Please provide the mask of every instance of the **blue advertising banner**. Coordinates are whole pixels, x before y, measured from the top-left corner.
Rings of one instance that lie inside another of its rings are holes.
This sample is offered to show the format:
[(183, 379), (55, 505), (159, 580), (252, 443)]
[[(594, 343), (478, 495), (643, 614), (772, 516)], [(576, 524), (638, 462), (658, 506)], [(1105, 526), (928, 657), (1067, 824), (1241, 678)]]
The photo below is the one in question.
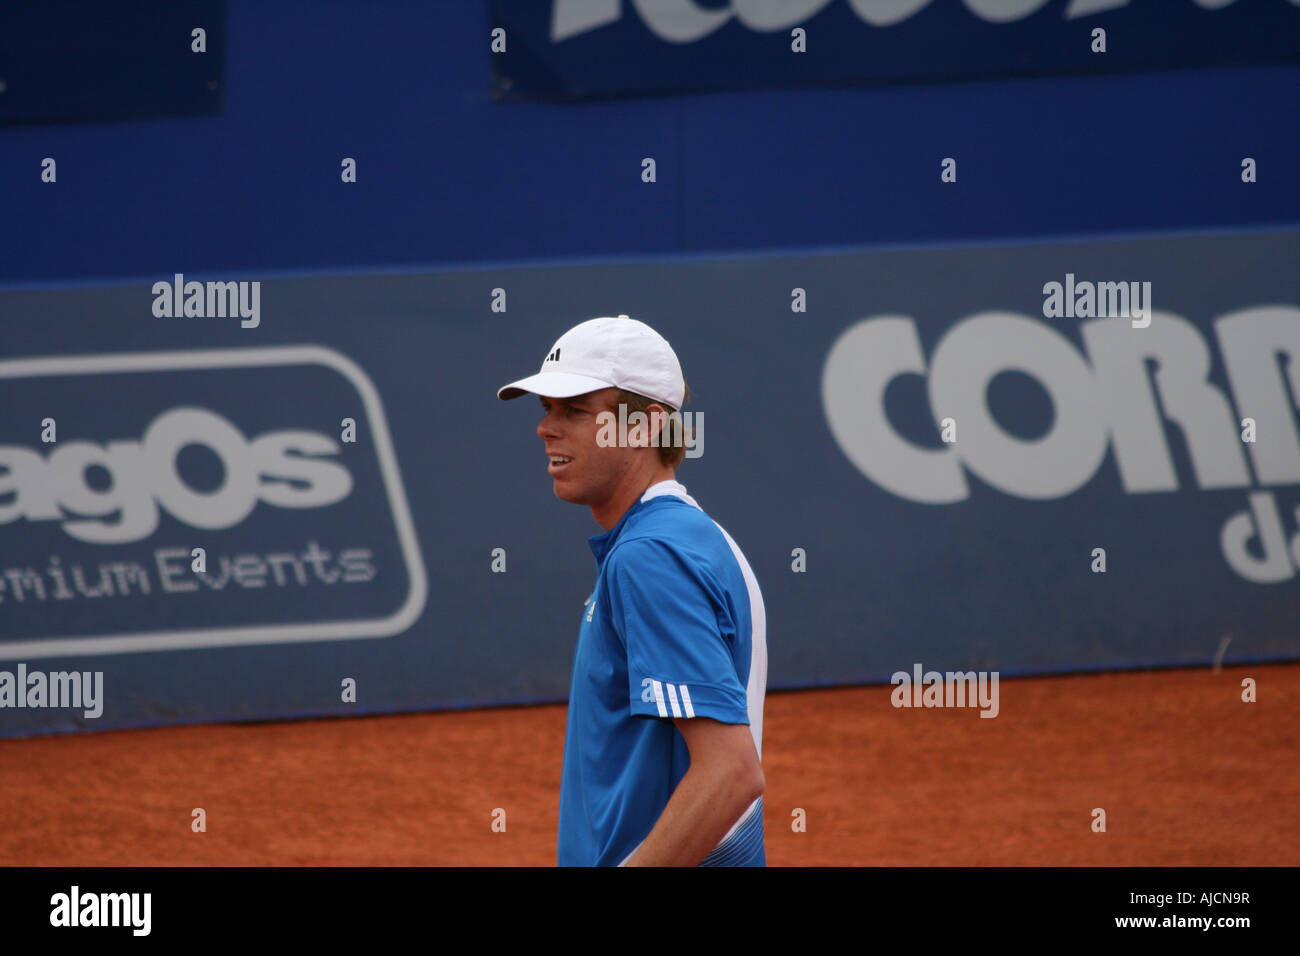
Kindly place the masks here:
[(565, 699), (578, 624), (594, 578), (592, 513), (555, 497), (531, 401), (498, 402), (495, 389), (537, 369), (558, 335), (587, 317), (625, 312), (658, 328), (676, 348), (692, 391), (697, 441), (676, 476), (744, 550), (764, 591), (772, 688), (883, 681), (914, 667), (1030, 673), (1208, 663), (1227, 637), (1228, 663), (1300, 657), (1300, 232), (1251, 234), (331, 277), (164, 276), (108, 287), (0, 292), (0, 736), (197, 721), (381, 712)]
[(500, 98), (574, 98), (729, 89), (1046, 76), (1255, 64), (1300, 60), (1300, 6), (1289, 0), (953, 0), (494, 0), (494, 94)]
[(81, 0), (43, 0), (39, 3), (9, 3), (0, 5), (0, 124), (79, 122), (219, 114), (224, 98), (224, 68), (226, 48), (226, 6), (224, 0), (117, 0), (102, 5)]
[[(7, 555), (23, 565), (0, 586), (7, 604), (1, 656), (92, 654), (393, 635), (409, 628), (424, 606), (425, 576), (376, 385), (352, 361), (327, 347), (280, 347), (164, 351), (0, 360), (7, 418), (14, 423), (41, 421), (46, 457), (17, 444), (0, 453), (11, 497), (7, 517), (23, 519), (24, 539)], [(66, 437), (69, 425), (84, 435), (87, 408), (107, 408), (118, 439), (104, 443)], [(348, 411), (337, 428), (321, 431), (320, 406)], [(277, 396), (270, 406), (248, 401), (259, 393)], [(284, 614), (286, 601), (299, 607), (293, 621)], [(106, 623), (128, 620), (136, 626), (105, 628)]]

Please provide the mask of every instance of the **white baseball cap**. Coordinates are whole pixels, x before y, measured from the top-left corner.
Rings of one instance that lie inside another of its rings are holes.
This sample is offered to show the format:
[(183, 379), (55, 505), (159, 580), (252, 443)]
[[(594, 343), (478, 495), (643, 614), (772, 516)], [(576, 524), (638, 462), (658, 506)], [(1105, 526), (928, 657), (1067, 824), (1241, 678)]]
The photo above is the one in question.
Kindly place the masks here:
[(676, 410), (681, 410), (685, 395), (685, 385), (680, 363), (668, 342), (648, 325), (622, 314), (616, 317), (598, 317), (583, 322), (566, 331), (551, 347), (538, 373), (511, 383), (498, 390), (498, 398), (508, 401), (528, 393), (558, 398), (568, 398), (605, 388), (616, 387), (656, 400)]

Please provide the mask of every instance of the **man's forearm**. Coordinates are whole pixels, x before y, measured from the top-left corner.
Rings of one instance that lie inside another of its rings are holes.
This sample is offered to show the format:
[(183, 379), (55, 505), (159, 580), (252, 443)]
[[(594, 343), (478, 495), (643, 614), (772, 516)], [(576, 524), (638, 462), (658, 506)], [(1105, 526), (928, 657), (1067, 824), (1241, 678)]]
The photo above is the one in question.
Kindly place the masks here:
[(692, 765), (677, 786), (651, 832), (627, 862), (627, 866), (668, 865), (695, 865), (705, 858), (763, 790), (761, 770), (757, 776), (732, 770), (721, 771)]

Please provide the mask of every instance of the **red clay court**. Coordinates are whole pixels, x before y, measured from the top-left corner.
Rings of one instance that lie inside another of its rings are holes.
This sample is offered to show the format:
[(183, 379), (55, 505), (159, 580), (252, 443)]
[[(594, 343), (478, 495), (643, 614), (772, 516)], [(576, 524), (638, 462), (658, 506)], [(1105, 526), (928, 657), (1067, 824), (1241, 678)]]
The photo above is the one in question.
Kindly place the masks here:
[[(1300, 710), (1300, 664), (1267, 665), (1002, 680), (1000, 716), (982, 720), (975, 709), (893, 709), (889, 685), (770, 694), (765, 708), (764, 751), (767, 856), (770, 865), (1300, 865), (1300, 754), (1296, 715)], [(241, 725), (206, 725), (0, 741), (0, 865), (553, 865), (566, 707), (553, 706)], [(1257, 681), (1257, 703), (1240, 700), (1245, 676)], [(191, 832), (191, 811), (206, 810), (206, 833)], [(1091, 832), (1092, 810), (1106, 810), (1106, 833)], [(806, 813), (806, 832), (791, 831), (795, 808)], [(492, 815), (505, 809), (506, 832), (492, 832)]]

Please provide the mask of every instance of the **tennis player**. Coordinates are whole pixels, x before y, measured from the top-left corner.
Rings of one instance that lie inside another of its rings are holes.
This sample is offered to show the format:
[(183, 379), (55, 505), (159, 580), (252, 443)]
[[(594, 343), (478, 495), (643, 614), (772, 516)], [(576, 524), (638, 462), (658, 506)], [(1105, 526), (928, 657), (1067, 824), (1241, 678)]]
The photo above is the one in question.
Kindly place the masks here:
[[(500, 388), (499, 399), (538, 395), (542, 417), (538, 427), (556, 497), (588, 507), (604, 532), (588, 539), (596, 561), (596, 584), (583, 609), (573, 667), (561, 786), (557, 852), (559, 865), (765, 865), (761, 732), (767, 668), (765, 611), (759, 585), (744, 555), (729, 534), (706, 514), (674, 475), (685, 454), (685, 432), (680, 411), (689, 395), (677, 357), (667, 341), (645, 323), (624, 316), (594, 318), (569, 329), (550, 349), (538, 373)], [(619, 429), (620, 408), (627, 427)]]

